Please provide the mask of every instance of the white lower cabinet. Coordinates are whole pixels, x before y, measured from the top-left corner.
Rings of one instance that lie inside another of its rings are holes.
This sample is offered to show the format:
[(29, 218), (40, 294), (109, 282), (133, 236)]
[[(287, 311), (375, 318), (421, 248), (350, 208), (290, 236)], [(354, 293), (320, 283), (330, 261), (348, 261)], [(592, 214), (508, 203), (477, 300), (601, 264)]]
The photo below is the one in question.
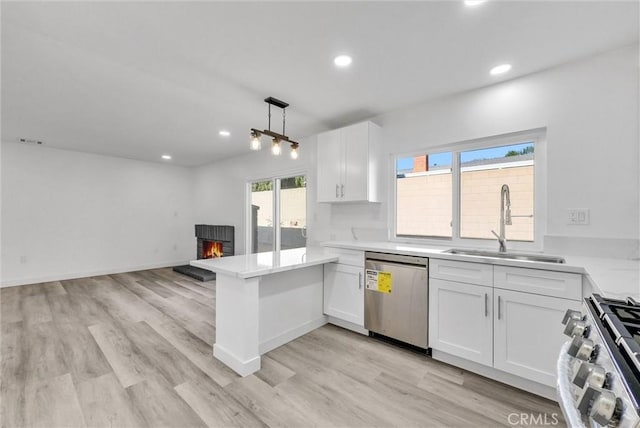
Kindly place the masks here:
[(494, 293), (494, 367), (500, 370), (550, 386), (556, 386), (556, 364), (560, 348), (567, 338), (563, 334), (560, 322), (567, 309), (580, 310), (580, 302), (558, 298), (500, 289), (495, 288)]
[(431, 347), (475, 362), (490, 366), (493, 362), (493, 310), (493, 291), (492, 287), (436, 279), (432, 278), (430, 282), (430, 294), (429, 311), (430, 315), (429, 334), (429, 343)]
[[(444, 260), (430, 262), (429, 346), (434, 349), (506, 372), (553, 388), (556, 383), (556, 363), (561, 346), (566, 341), (561, 322), (566, 309), (580, 310), (582, 290), (580, 274), (499, 266), (492, 266), (493, 277), (474, 263)], [(464, 282), (447, 280), (450, 278), (460, 279)], [(571, 296), (571, 298), (560, 298), (555, 296)], [(551, 295), (540, 295), (544, 291)]]
[(354, 324), (364, 328), (364, 286), (363, 267), (336, 263), (331, 263), (324, 266), (324, 313), (334, 317)]

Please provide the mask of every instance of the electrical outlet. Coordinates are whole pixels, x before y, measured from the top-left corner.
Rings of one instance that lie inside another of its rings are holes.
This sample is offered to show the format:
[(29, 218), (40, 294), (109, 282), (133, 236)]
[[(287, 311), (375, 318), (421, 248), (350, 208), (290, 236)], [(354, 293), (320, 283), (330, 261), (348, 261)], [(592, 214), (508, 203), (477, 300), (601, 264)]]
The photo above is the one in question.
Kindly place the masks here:
[(567, 209), (567, 224), (572, 225), (588, 225), (590, 222), (589, 209)]

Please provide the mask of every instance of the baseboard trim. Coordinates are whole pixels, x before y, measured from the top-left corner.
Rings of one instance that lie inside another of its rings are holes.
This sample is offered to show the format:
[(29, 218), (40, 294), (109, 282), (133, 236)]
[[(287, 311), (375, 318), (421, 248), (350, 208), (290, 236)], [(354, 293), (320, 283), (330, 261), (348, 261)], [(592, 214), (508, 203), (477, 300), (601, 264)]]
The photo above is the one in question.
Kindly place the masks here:
[(365, 328), (351, 322), (342, 320), (328, 315), (328, 323), (353, 331), (360, 334), (368, 336), (370, 331)]
[(22, 278), (5, 280), (4, 278), (0, 283), (0, 288), (42, 283), (65, 280), (82, 278), (105, 275), (152, 269), (171, 267), (178, 265), (188, 264), (190, 261), (180, 260), (124, 267), (92, 271), (76, 272), (65, 274), (50, 275), (38, 277)]
[(555, 388), (532, 381), (486, 366), (437, 350), (432, 350), (432, 358), (475, 373), (486, 377), (526, 391), (540, 396), (556, 402), (558, 400)]
[(214, 344), (213, 349), (213, 356), (229, 367), (241, 376), (244, 377), (248, 376), (261, 369), (261, 359), (259, 355), (246, 361), (243, 361), (239, 359), (218, 344)]
[(259, 350), (260, 356), (295, 339), (316, 329), (326, 324), (328, 319), (325, 315), (321, 317), (308, 322), (269, 339), (259, 344)]

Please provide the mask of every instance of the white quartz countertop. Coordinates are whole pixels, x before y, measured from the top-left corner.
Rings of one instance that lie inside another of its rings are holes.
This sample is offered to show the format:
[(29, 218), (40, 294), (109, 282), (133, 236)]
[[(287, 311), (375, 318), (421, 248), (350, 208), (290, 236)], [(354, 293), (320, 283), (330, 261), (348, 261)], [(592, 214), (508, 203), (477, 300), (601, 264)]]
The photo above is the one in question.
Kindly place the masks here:
[(630, 296), (640, 300), (640, 261), (636, 260), (577, 256), (561, 254), (545, 254), (564, 257), (567, 262), (562, 264), (521, 260), (451, 254), (445, 252), (452, 246), (421, 245), (391, 242), (341, 241), (329, 241), (321, 244), (329, 249), (336, 248), (422, 256), (434, 258), (473, 262), (488, 263), (499, 265), (577, 273), (586, 274), (594, 293), (599, 293), (605, 297), (623, 299)]
[(568, 257), (574, 264), (578, 264), (584, 267), (587, 277), (591, 284), (594, 292), (608, 298), (619, 299), (624, 299), (630, 296), (640, 301), (640, 261), (636, 260), (600, 258), (592, 257)]
[(190, 265), (215, 272), (219, 274), (224, 274), (240, 278), (249, 278), (313, 266), (337, 261), (339, 258), (322, 247), (305, 247), (301, 248), (284, 250), (277, 252), (267, 252), (218, 258), (190, 261)]

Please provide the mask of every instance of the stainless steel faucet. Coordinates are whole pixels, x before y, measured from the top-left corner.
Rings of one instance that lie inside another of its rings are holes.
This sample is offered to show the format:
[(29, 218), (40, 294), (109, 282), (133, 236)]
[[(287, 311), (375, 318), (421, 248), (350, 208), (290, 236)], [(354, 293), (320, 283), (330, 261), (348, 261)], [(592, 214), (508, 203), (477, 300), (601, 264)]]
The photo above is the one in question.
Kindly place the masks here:
[(494, 230), (490, 230), (498, 240), (499, 244), (499, 252), (506, 252), (507, 250), (506, 246), (505, 225), (512, 225), (511, 211), (510, 204), (510, 190), (508, 184), (503, 184), (501, 190), (500, 218), (500, 232), (499, 236)]

